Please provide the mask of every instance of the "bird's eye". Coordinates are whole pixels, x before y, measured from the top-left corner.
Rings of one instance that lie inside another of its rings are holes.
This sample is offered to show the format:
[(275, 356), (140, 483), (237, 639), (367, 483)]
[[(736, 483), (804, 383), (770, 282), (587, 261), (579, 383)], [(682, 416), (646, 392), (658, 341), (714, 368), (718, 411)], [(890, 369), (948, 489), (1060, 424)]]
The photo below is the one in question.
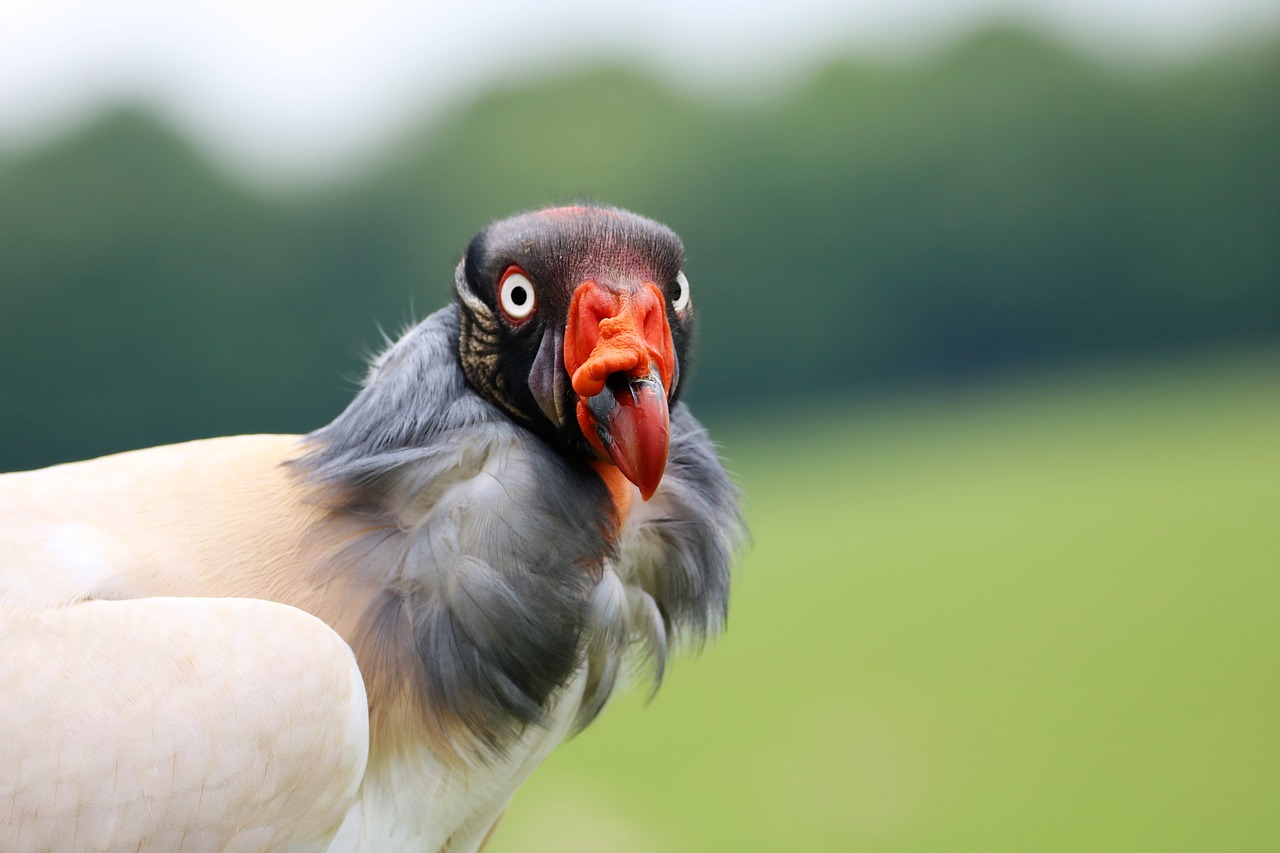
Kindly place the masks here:
[(676, 276), (676, 281), (678, 288), (678, 294), (672, 304), (673, 309), (679, 313), (685, 311), (689, 305), (690, 301), (690, 284), (683, 270)]
[(533, 313), (536, 303), (535, 291), (532, 282), (519, 267), (512, 266), (503, 275), (499, 290), (499, 301), (502, 309), (507, 318), (516, 323), (522, 322)]

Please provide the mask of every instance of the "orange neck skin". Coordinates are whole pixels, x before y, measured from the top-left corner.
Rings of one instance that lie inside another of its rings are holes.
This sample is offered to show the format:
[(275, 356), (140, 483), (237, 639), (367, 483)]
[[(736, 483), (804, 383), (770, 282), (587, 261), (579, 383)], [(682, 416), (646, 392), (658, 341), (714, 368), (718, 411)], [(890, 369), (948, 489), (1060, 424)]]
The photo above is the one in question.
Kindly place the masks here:
[(615, 538), (630, 510), (634, 498), (635, 488), (631, 482), (624, 477), (619, 469), (610, 461), (603, 459), (594, 459), (589, 463), (601, 478), (609, 490), (616, 518)]

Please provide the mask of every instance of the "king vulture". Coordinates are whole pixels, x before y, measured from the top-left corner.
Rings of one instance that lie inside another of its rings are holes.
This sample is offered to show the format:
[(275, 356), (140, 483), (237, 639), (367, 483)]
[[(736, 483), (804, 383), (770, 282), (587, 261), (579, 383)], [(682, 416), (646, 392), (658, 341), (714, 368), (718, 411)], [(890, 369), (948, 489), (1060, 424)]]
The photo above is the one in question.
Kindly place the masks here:
[(305, 436), (253, 435), (192, 441), (0, 477), (0, 851), (479, 850), (518, 786), (555, 745), (596, 717), (621, 675), (646, 658), (658, 678), (674, 641), (697, 642), (723, 626), (731, 560), (744, 535), (737, 494), (706, 433), (679, 399), (694, 314), (681, 240), (663, 225), (617, 208), (574, 206), (535, 211), (493, 223), (476, 235), (455, 272), (456, 301), (420, 322), (374, 360), (355, 400), (331, 423)]

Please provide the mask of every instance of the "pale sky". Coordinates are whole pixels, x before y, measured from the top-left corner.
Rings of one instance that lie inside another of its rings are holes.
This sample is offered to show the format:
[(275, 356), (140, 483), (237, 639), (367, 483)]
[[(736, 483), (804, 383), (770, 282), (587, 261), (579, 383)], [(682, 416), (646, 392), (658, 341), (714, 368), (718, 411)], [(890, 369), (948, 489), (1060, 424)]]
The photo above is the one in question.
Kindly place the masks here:
[(493, 80), (529, 79), (608, 58), (654, 69), (675, 85), (693, 88), (729, 88), (741, 93), (784, 85), (821, 60), (843, 53), (889, 55), (924, 50), (993, 19), (1026, 20), (1049, 28), (1080, 45), (1121, 58), (1189, 55), (1230, 38), (1280, 26), (1280, 0), (796, 0), (769, 4), (727, 0), (648, 0), (642, 4), (612, 4), (595, 0), (417, 0), (369, 0), (341, 3), (301, 0), (0, 0), (0, 149), (21, 147), (62, 131), (120, 100), (152, 104), (222, 160), (245, 171), (301, 176), (359, 162), (404, 124), (449, 106)]

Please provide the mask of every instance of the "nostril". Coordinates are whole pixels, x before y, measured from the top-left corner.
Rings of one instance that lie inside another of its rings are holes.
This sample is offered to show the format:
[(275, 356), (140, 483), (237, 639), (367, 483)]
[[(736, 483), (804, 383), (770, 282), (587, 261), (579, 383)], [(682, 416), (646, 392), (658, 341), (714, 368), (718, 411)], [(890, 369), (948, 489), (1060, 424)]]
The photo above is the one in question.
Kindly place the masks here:
[(625, 394), (633, 397), (631, 389), (631, 378), (627, 372), (619, 371), (611, 374), (606, 378), (606, 389), (612, 392), (615, 397), (621, 397)]

